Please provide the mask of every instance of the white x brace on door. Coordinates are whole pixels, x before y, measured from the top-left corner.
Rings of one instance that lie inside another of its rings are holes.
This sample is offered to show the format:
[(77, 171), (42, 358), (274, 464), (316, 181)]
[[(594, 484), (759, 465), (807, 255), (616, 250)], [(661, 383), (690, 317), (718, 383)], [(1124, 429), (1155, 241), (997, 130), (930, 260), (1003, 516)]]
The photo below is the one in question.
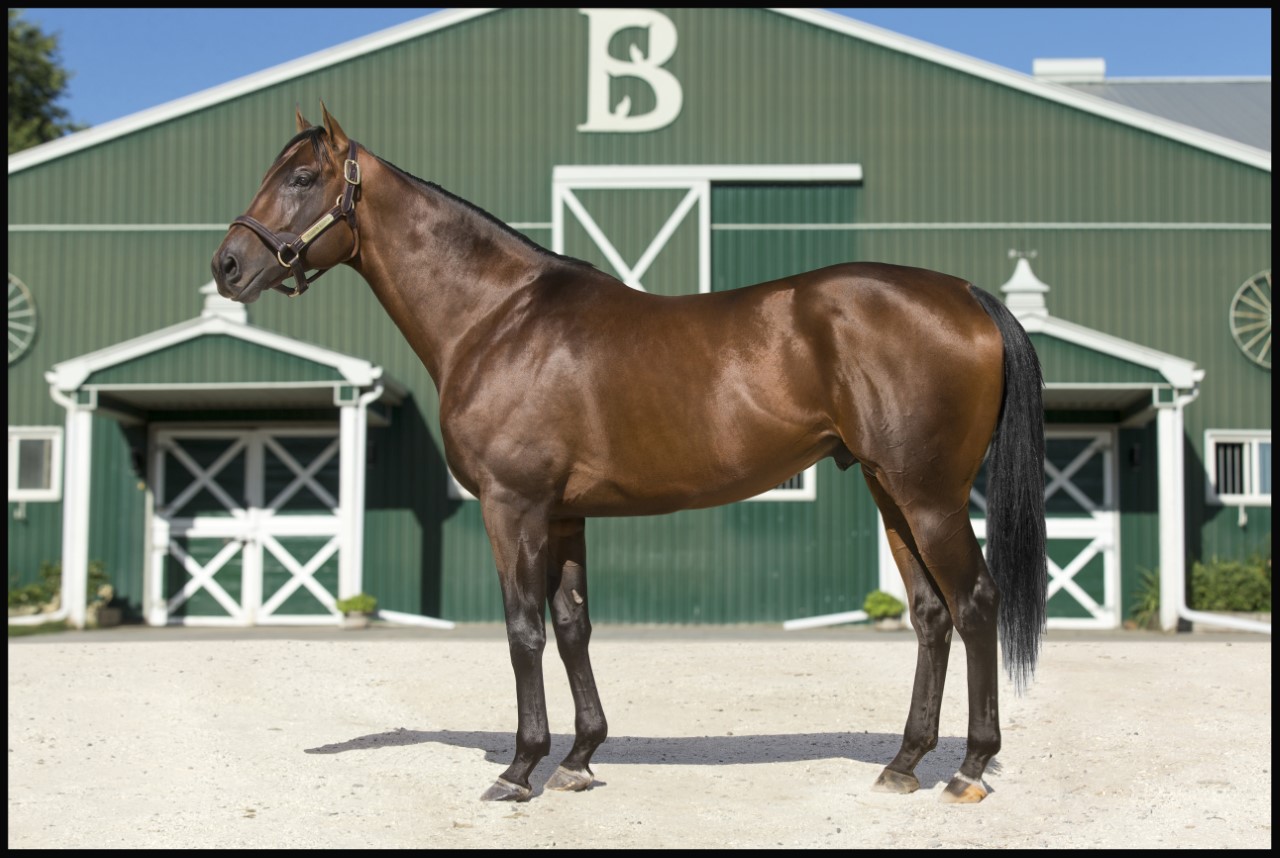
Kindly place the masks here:
[[(1120, 592), (1118, 478), (1114, 457), (1115, 430), (1111, 428), (1046, 428), (1045, 490), (1047, 553), (1049, 577), (1047, 600), (1049, 628), (1110, 629), (1120, 626)], [(881, 525), (878, 529), (880, 588), (905, 600), (904, 589)], [(985, 544), (987, 530), (985, 489), (986, 464), (971, 494), (970, 510), (977, 539)]]
[(197, 625), (328, 624), (339, 614), (334, 606), (341, 527), (338, 497), (339, 441), (336, 428), (275, 428), (234, 430), (174, 429), (157, 431), (152, 452), (152, 475), (155, 492), (148, 594), (148, 622), (154, 625), (173, 623)]
[[(1048, 599), (1048, 623), (1053, 628), (1119, 628), (1119, 523), (1116, 467), (1114, 460), (1114, 430), (1047, 428), (1045, 465), (1046, 547), (1049, 574)], [(974, 528), (979, 539), (985, 543), (986, 520), (977, 516), (985, 512), (985, 499), (976, 486), (970, 498), (975, 509)]]

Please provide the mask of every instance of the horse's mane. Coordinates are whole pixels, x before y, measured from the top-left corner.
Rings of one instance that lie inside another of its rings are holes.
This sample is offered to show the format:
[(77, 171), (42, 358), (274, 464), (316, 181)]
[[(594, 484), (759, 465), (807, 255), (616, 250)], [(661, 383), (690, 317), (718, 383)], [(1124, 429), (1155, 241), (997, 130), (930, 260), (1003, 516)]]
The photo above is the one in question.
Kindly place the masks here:
[(374, 155), (380, 163), (425, 188), (440, 195), (479, 216), (506, 234), (518, 240), (525, 246), (544, 256), (562, 262), (590, 267), (594, 267), (591, 263), (577, 258), (559, 254), (549, 250), (526, 236), (486, 210), (432, 182), (421, 179), (378, 156)]

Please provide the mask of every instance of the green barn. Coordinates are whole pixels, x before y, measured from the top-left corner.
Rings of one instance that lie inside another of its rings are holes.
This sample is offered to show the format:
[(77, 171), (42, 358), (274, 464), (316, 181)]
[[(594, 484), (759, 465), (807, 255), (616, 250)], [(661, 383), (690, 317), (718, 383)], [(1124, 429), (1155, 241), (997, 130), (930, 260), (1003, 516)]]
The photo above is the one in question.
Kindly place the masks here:
[[(842, 261), (873, 260), (947, 271), (1002, 296), (1028, 329), (1045, 366), (1051, 628), (1118, 628), (1149, 570), (1160, 570), (1164, 627), (1190, 615), (1183, 593), (1190, 561), (1269, 550), (1271, 491), (1270, 79), (1156, 87), (1107, 80), (1088, 64), (1060, 63), (1030, 77), (826, 12), (755, 9), (445, 11), (9, 157), (9, 586), (34, 581), (42, 564), (61, 564), (68, 593), (81, 592), (91, 563), (106, 572), (129, 618), (153, 624), (337, 624), (334, 599), (365, 591), (402, 621), (500, 621), (503, 607), (478, 505), (447, 473), (432, 381), (364, 283), (349, 268), (336, 269), (298, 302), (274, 294), (248, 308), (219, 299), (210, 282), (210, 257), (294, 127), (295, 104), (314, 119), (321, 98), (351, 136), (390, 162), (463, 196), (548, 248), (589, 261), (636, 288), (670, 295), (725, 290)], [(614, 623), (773, 623), (857, 612), (869, 590), (902, 591), (864, 481), (825, 460), (764, 495), (725, 507), (647, 518), (595, 520), (589, 525), (595, 620)], [(1232, 101), (1267, 130), (1259, 139), (1235, 131)], [(59, 609), (74, 626), (85, 623), (85, 602), (69, 597)], [(982, 536), (981, 479), (971, 505)]]

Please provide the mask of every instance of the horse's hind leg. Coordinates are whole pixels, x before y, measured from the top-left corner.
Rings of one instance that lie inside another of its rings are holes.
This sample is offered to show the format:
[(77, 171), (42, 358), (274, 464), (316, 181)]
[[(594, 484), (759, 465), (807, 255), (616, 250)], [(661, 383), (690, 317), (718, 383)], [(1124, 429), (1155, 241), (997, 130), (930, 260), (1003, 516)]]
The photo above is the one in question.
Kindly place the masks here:
[(920, 785), (913, 771), (924, 755), (935, 748), (938, 742), (940, 711), (953, 629), (950, 613), (916, 555), (906, 522), (896, 504), (869, 473), (865, 479), (881, 511), (890, 547), (908, 593), (908, 606), (918, 641), (917, 664), (910, 708), (899, 752), (885, 768), (872, 787), (876, 792), (913, 793)]
[(997, 617), (1000, 597), (968, 518), (967, 485), (963, 493), (957, 490), (949, 501), (928, 501), (922, 492), (914, 496), (921, 499), (915, 504), (899, 504), (924, 569), (944, 601), (957, 631), (964, 641), (966, 651), (969, 717), (966, 755), (958, 773), (950, 781), (940, 798), (945, 802), (965, 803), (981, 801), (987, 794), (981, 782), (988, 762), (999, 751), (1001, 742), (998, 708)]
[(589, 787), (594, 778), (589, 765), (592, 754), (607, 737), (607, 724), (600, 702), (588, 654), (591, 627), (588, 610), (585, 533), (585, 522), (582, 518), (553, 522), (551, 526), (551, 560), (548, 572), (548, 600), (560, 656), (567, 672), (575, 706), (575, 739), (572, 749), (546, 783), (546, 789), (578, 791)]

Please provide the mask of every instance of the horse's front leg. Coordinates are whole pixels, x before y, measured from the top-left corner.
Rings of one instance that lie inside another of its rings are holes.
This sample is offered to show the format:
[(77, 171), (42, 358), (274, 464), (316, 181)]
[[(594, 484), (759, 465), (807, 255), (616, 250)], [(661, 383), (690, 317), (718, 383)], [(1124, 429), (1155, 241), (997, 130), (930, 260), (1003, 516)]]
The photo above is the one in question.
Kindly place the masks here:
[(518, 710), (518, 722), (515, 756), (510, 766), (482, 796), (482, 800), (526, 801), (533, 795), (528, 778), (538, 763), (551, 750), (542, 669), (542, 657), (546, 640), (544, 613), (547, 586), (549, 513), (547, 505), (492, 493), (482, 499), (483, 518), (489, 535), (500, 579), (511, 662), (515, 673)]
[(575, 707), (575, 740), (571, 750), (547, 782), (546, 789), (579, 791), (588, 788), (594, 780), (589, 764), (592, 754), (607, 737), (607, 724), (600, 701), (588, 654), (591, 632), (587, 587), (585, 522), (582, 518), (552, 522), (548, 597), (559, 653), (567, 672)]

